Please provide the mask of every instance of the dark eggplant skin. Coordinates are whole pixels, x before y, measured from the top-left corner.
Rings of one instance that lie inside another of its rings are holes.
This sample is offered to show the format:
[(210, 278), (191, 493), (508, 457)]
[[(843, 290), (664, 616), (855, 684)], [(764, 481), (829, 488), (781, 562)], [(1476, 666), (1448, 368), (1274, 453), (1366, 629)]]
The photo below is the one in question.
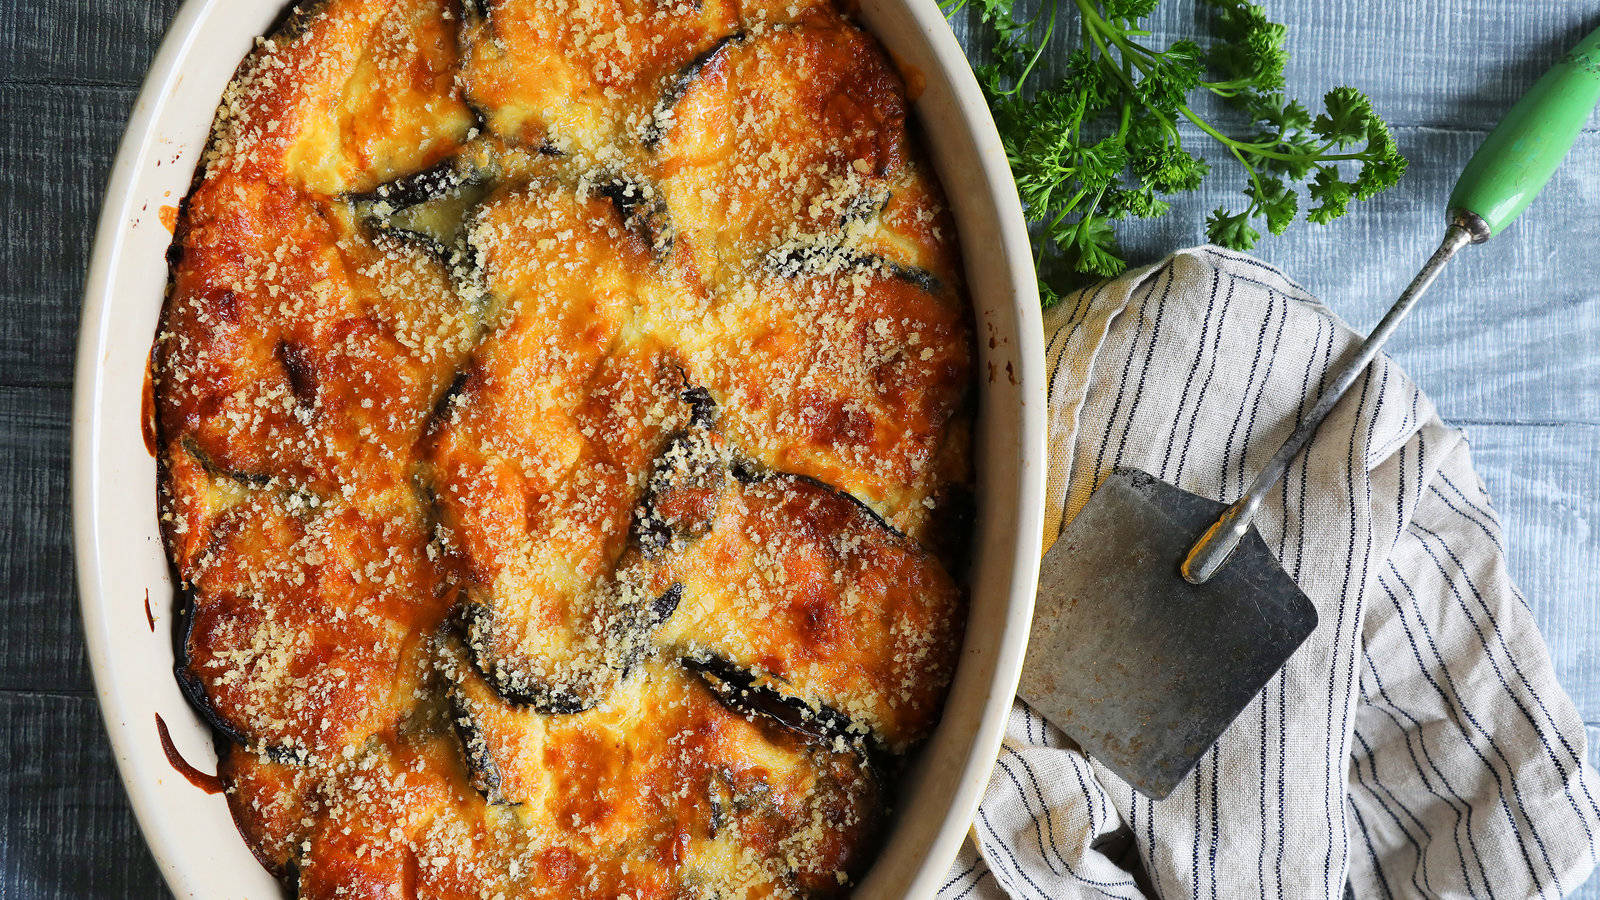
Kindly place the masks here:
[(840, 215), (839, 226), (843, 227), (858, 221), (865, 221), (876, 217), (886, 208), (891, 198), (891, 192), (887, 190), (879, 192), (858, 194), (850, 200), (848, 208)]
[[(719, 492), (726, 473), (721, 463), (711, 463), (703, 449), (710, 442), (718, 412), (717, 404), (708, 391), (700, 386), (689, 386), (678, 397), (689, 409), (689, 423), (668, 439), (648, 476), (646, 490), (635, 509), (630, 527), (630, 543), (649, 561), (656, 561), (675, 538), (692, 537), (701, 532), (701, 524), (708, 528), (710, 523), (676, 523), (685, 534), (675, 534), (673, 526), (655, 512), (661, 495), (670, 490), (693, 486)], [(675, 472), (676, 464), (688, 466), (689, 472)], [(665, 620), (665, 615), (650, 627)], [(690, 484), (679, 483), (686, 478)]]
[(182, 450), (196, 460), (208, 475), (233, 481), (245, 486), (263, 488), (271, 486), (274, 480), (272, 476), (229, 469), (219, 464), (203, 449), (192, 435), (186, 435), (179, 440)]
[[(486, 629), (492, 628), (493, 612), (483, 603), (467, 602), (458, 613), (459, 629), (473, 668), (493, 692), (508, 703), (550, 715), (568, 715), (588, 711), (604, 699), (602, 692), (577, 693), (524, 676), (514, 681), (503, 667), (484, 657), (482, 649)], [(630, 649), (608, 663), (623, 677), (649, 653), (648, 635), (675, 613), (683, 597), (683, 585), (674, 583), (650, 602), (637, 608), (631, 616), (621, 617), (609, 625), (613, 633), (607, 644)]]
[(681, 602), (683, 594), (683, 584), (675, 582), (649, 604), (647, 630), (652, 630), (669, 619)]
[(459, 742), (472, 786), (491, 804), (509, 805), (503, 794), (503, 779), (498, 767), (481, 734), (468, 702), (458, 687), (452, 686), (447, 690), (448, 713), (452, 730)]
[(457, 400), (466, 388), (474, 372), (471, 366), (458, 370), (447, 387), (442, 391), (431, 409), (428, 417), (421, 430), (421, 436), (425, 439), (435, 437), (447, 422)]
[(683, 98), (706, 67), (720, 54), (731, 47), (742, 43), (748, 38), (744, 31), (736, 31), (719, 39), (711, 46), (684, 65), (665, 88), (640, 137), (642, 146), (648, 151), (654, 151), (665, 136), (663, 121)]
[[(243, 747), (256, 749), (275, 762), (286, 764), (300, 764), (306, 762), (303, 752), (295, 747), (261, 746), (217, 710), (210, 700), (203, 683), (192, 670), (189, 652), (190, 637), (193, 630), (196, 606), (192, 590), (183, 586), (176, 592), (172, 636), (174, 655), (174, 676), (182, 694), (190, 706), (211, 729), (218, 744), (229, 743)], [(180, 576), (173, 570), (172, 576), (176, 584)]]
[[(477, 203), (497, 184), (497, 173), (490, 168), (475, 163), (464, 154), (458, 154), (419, 171), (403, 176), (364, 192), (345, 195), (344, 199), (349, 202), (376, 240), (386, 238), (420, 246), (453, 270), (463, 261), (476, 268), (476, 253), (465, 241), (463, 229)], [(453, 234), (435, 234), (404, 219), (428, 204), (442, 201), (462, 203), (454, 222)]]
[(717, 404), (705, 387), (696, 385), (686, 388), (679, 397), (690, 409), (690, 428), (710, 429), (715, 425), (717, 414)]
[(733, 463), (730, 471), (734, 478), (744, 484), (751, 485), (768, 481), (787, 480), (808, 484), (847, 501), (868, 517), (873, 524), (897, 539), (904, 539), (905, 535), (863, 500), (849, 492), (812, 476), (764, 469), (750, 459), (739, 459)]
[(212, 704), (200, 679), (192, 672), (189, 646), (195, 618), (196, 603), (192, 591), (179, 580), (178, 572), (171, 573), (175, 584), (181, 585), (174, 597), (176, 614), (173, 621), (174, 676), (182, 694), (193, 710), (207, 723), (218, 738), (240, 746), (249, 746), (250, 742), (245, 733), (223, 717)]
[(488, 631), (493, 628), (493, 611), (483, 604), (469, 601), (461, 607), (458, 617), (460, 633), (474, 668), (492, 690), (503, 699), (514, 705), (528, 707), (547, 714), (558, 715), (574, 714), (588, 710), (599, 702), (600, 696), (580, 696), (553, 685), (547, 685), (525, 677), (525, 684), (515, 684), (504, 669), (483, 657), (482, 650)]
[[(196, 616), (197, 598), (193, 586), (186, 582), (168, 553), (170, 579), (175, 586), (171, 637), (174, 657), (174, 677), (186, 701), (210, 728), (218, 739), (245, 747), (256, 746), (244, 731), (224, 717), (213, 705), (202, 681), (193, 671), (189, 649)], [(219, 465), (201, 448), (192, 436), (185, 436), (179, 440), (180, 449), (196, 460), (208, 475), (226, 479), (250, 488), (263, 489), (272, 487), (275, 481), (271, 476), (230, 470)], [(297, 762), (302, 755), (293, 748), (281, 747), (259, 748), (278, 762)]]
[(449, 196), (468, 184), (481, 182), (486, 175), (469, 171), (453, 156), (426, 168), (380, 185), (367, 192), (348, 195), (347, 199), (356, 204), (370, 204), (385, 203), (397, 210)]
[(770, 719), (809, 739), (826, 744), (844, 743), (874, 757), (887, 754), (865, 726), (859, 725), (841, 712), (826, 705), (813, 705), (795, 696), (784, 693), (756, 674), (725, 658), (709, 654), (682, 657), (681, 664), (700, 678), (725, 707), (742, 715)]
[(657, 262), (664, 260), (671, 252), (673, 245), (672, 230), (668, 221), (666, 203), (657, 196), (652, 196), (644, 183), (626, 175), (617, 175), (597, 186), (598, 192), (610, 199), (625, 227), (651, 247), (653, 256)]
[(928, 294), (939, 295), (945, 293), (945, 284), (935, 274), (923, 268), (905, 265), (880, 255), (862, 252), (825, 244), (780, 247), (768, 254), (767, 262), (770, 269), (787, 277), (797, 277), (822, 268), (839, 268), (853, 270), (868, 270), (881, 269), (892, 277), (909, 284)]

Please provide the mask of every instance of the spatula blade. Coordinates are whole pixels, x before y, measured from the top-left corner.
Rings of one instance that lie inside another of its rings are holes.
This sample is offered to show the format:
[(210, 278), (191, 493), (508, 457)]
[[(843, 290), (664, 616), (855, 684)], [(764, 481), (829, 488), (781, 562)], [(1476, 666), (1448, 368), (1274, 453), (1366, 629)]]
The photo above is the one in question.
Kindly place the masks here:
[(1220, 573), (1204, 585), (1190, 585), (1179, 573), (1179, 564), (1193, 542), (1223, 512), (1224, 504), (1191, 494), (1138, 470), (1118, 468), (1099, 488), (1042, 560), (1036, 609), (1018, 696), (1058, 726), (1086, 752), (1147, 796), (1159, 800), (1170, 794), (1317, 625), (1314, 606), (1277, 562), (1253, 527)]

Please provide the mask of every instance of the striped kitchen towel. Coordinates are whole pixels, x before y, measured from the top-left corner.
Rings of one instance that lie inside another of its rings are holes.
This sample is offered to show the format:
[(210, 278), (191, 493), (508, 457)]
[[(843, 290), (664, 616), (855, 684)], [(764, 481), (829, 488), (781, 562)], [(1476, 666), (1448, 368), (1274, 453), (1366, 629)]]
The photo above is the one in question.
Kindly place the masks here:
[[(1600, 781), (1587, 763), (1584, 724), (1557, 682), (1526, 602), (1508, 578), (1499, 527), (1461, 433), (1442, 423), (1425, 395), (1391, 362), (1381, 357), (1338, 407), (1255, 520), (1263, 537), (1318, 609), (1319, 627), (1169, 799), (1152, 802), (1067, 744), (1058, 732), (1019, 702), (967, 844), (939, 894), (942, 898), (1125, 898), (1556, 897), (1575, 890), (1597, 863)], [(1208, 247), (1194, 249), (1066, 299), (1046, 315), (1047, 371), (1051, 372), (1047, 542), (1081, 508), (1100, 479), (1115, 465), (1135, 466), (1218, 501), (1235, 500), (1305, 412), (1331, 363), (1360, 340), (1337, 317), (1275, 269), (1248, 257)]]

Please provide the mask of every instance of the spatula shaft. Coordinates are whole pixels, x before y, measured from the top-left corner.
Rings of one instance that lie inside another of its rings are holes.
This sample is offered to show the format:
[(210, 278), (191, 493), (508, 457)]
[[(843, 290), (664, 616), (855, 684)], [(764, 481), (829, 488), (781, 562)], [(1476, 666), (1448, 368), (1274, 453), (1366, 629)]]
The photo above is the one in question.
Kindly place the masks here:
[(1332, 373), (1330, 382), (1313, 407), (1242, 496), (1195, 543), (1179, 567), (1184, 578), (1192, 584), (1204, 584), (1224, 565), (1247, 531), (1257, 508), (1338, 401), (1366, 368), (1448, 260), (1466, 243), (1486, 241), (1519, 215), (1552, 177), (1600, 99), (1600, 29), (1595, 29), (1559, 61), (1514, 105), (1485, 139), (1464, 169), (1450, 197), (1450, 225), (1440, 246), (1363, 344)]
[(1467, 214), (1450, 223), (1442, 242), (1380, 322), (1359, 347), (1330, 373), (1328, 383), (1314, 405), (1258, 475), (1250, 486), (1195, 543), (1180, 566), (1183, 577), (1192, 584), (1204, 584), (1223, 566), (1245, 534), (1255, 513), (1263, 500), (1284, 475), (1292, 461), (1310, 440), (1324, 420), (1362, 373), (1438, 275), (1447, 261), (1462, 247), (1473, 241), (1476, 223)]

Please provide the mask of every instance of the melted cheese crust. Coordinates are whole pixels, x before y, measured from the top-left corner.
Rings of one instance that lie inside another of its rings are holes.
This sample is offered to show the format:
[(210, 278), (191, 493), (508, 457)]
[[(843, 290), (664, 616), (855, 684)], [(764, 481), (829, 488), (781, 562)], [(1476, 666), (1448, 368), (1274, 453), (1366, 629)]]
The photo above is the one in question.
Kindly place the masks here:
[(904, 86), (878, 45), (825, 0), (326, 0), (296, 11), (244, 61), (227, 90), (174, 240), (171, 290), (153, 352), (163, 535), (182, 588), (179, 685), (227, 742), (219, 767), (239, 829), (260, 860), (303, 897), (739, 898), (846, 895), (872, 859), (900, 761), (935, 727), (964, 627), (965, 593), (958, 579), (971, 494), (972, 334), (952, 224), (937, 183), (908, 135)]

